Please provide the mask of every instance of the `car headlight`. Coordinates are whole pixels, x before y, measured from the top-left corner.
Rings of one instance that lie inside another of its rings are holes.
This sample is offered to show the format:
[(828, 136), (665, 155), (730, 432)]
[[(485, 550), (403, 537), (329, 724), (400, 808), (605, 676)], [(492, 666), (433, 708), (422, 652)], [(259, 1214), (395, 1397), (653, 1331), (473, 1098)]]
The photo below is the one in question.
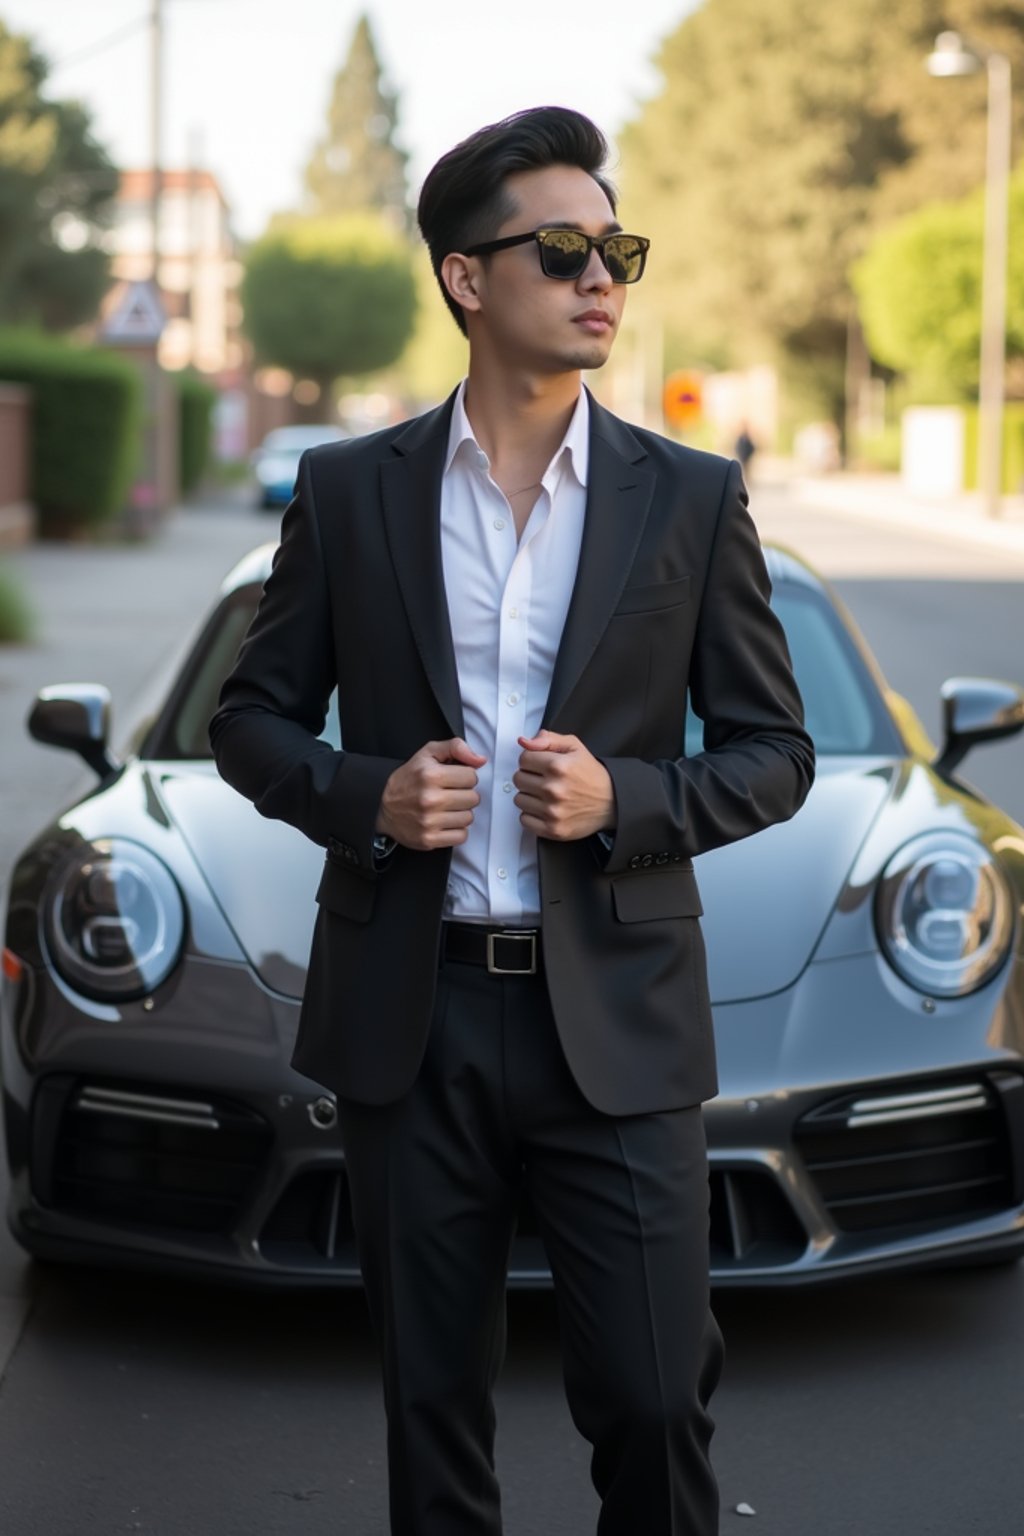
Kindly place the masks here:
[(876, 892), (876, 924), (883, 951), (897, 972), (914, 987), (937, 996), (963, 996), (983, 986), (1005, 961), (1014, 935), (1014, 904), (1006, 877), (987, 848), (971, 839), (954, 833), (931, 833), (911, 840), (892, 857), (883, 872)]
[(179, 889), (167, 866), (145, 848), (122, 838), (95, 840), (56, 871), (44, 905), (44, 930), (52, 962), (64, 980), (87, 996), (101, 1000), (131, 1000), (148, 994), (164, 980), (180, 957), (185, 931), (185, 909)]

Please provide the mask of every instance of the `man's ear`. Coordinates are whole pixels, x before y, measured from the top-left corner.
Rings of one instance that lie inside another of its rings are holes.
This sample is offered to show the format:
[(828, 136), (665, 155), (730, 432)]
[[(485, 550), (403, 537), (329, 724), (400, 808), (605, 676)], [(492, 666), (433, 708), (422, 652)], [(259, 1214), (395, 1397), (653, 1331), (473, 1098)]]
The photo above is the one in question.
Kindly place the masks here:
[(476, 311), (480, 309), (480, 301), (478, 293), (479, 268), (475, 259), (456, 253), (449, 253), (443, 260), (441, 266), (441, 276), (447, 290), (455, 302), (465, 310)]

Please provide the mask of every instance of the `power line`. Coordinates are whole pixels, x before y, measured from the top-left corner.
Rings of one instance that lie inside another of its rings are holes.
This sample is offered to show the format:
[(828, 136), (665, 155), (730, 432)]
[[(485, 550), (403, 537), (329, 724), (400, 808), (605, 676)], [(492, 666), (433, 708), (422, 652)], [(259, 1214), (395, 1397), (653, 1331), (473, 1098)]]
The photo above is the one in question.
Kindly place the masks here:
[[(143, 14), (111, 33), (78, 50), (55, 61), (49, 61), (49, 73), (68, 65), (87, 59), (116, 45), (148, 25), (150, 19), (148, 14)], [(175, 0), (175, 4), (182, 4), (185, 0)], [(208, 4), (211, 0), (203, 0)]]
[(49, 68), (51, 72), (90, 57), (111, 47), (142, 29), (149, 21), (148, 15), (143, 14), (110, 34), (79, 50), (50, 63)]

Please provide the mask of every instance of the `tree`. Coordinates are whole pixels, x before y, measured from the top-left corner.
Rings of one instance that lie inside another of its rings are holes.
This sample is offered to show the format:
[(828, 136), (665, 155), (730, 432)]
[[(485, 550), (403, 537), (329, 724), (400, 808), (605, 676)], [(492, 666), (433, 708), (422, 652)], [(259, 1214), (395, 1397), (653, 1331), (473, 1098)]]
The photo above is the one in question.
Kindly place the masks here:
[(407, 202), (406, 155), (393, 141), (397, 126), (397, 97), (386, 89), (368, 18), (363, 14), (358, 23), (344, 64), (334, 80), (326, 133), (316, 147), (304, 176), (312, 213), (319, 215), (332, 215), (375, 209), (404, 231), (409, 229), (410, 214)]
[[(925, 73), (924, 60), (945, 25), (1009, 52), (1016, 70), (1024, 67), (1024, 9), (982, 0), (846, 0), (840, 7), (802, 0), (707, 0), (664, 41), (657, 61), (665, 84), (622, 136), (625, 222), (652, 236), (650, 277), (670, 331), (683, 340), (691, 359), (741, 362), (774, 349), (787, 367), (816, 378), (830, 408), (839, 415), (847, 324), (852, 301), (849, 270), (879, 225), (913, 207), (943, 182), (947, 193), (964, 192), (984, 176), (984, 81), (936, 81)], [(1024, 128), (1024, 107), (1018, 92), (1018, 123)]]
[(118, 182), (117, 170), (91, 134), (89, 116), (77, 102), (52, 102), (42, 94), (48, 66), (26, 38), (14, 34), (0, 21), (0, 320), (33, 322), (52, 330), (63, 330), (92, 319), (109, 284), (109, 259), (101, 244), (104, 227), (109, 223)]
[(277, 365), (316, 381), (325, 394), (337, 376), (361, 374), (389, 366), (400, 354), (411, 332), (416, 301), (411, 259), (406, 242), (376, 216), (365, 214), (321, 219), (281, 218), (249, 251), (241, 292), (246, 326), (259, 362)]
[[(866, 336), (877, 361), (906, 375), (911, 393), (918, 399), (976, 398), (979, 374), (984, 214), (983, 195), (976, 193), (962, 200), (929, 204), (880, 232), (852, 271)], [(1024, 171), (1016, 173), (1012, 185), (1006, 357), (1011, 365), (1024, 359)]]

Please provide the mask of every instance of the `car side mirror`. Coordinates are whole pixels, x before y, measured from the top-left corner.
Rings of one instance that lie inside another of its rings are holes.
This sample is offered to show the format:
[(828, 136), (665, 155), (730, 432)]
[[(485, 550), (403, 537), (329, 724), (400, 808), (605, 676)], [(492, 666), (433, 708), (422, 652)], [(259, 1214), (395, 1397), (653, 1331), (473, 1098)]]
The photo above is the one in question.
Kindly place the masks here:
[(955, 770), (973, 747), (985, 742), (1008, 738), (1024, 729), (1024, 689), (1010, 683), (980, 678), (952, 678), (943, 683), (941, 692), (943, 713), (944, 739), (942, 749), (934, 764), (937, 772), (947, 775)]
[(40, 690), (28, 718), (27, 725), (30, 735), (40, 743), (76, 752), (103, 781), (111, 777), (118, 771), (118, 764), (109, 751), (111, 697), (108, 689), (98, 683), (53, 685)]

